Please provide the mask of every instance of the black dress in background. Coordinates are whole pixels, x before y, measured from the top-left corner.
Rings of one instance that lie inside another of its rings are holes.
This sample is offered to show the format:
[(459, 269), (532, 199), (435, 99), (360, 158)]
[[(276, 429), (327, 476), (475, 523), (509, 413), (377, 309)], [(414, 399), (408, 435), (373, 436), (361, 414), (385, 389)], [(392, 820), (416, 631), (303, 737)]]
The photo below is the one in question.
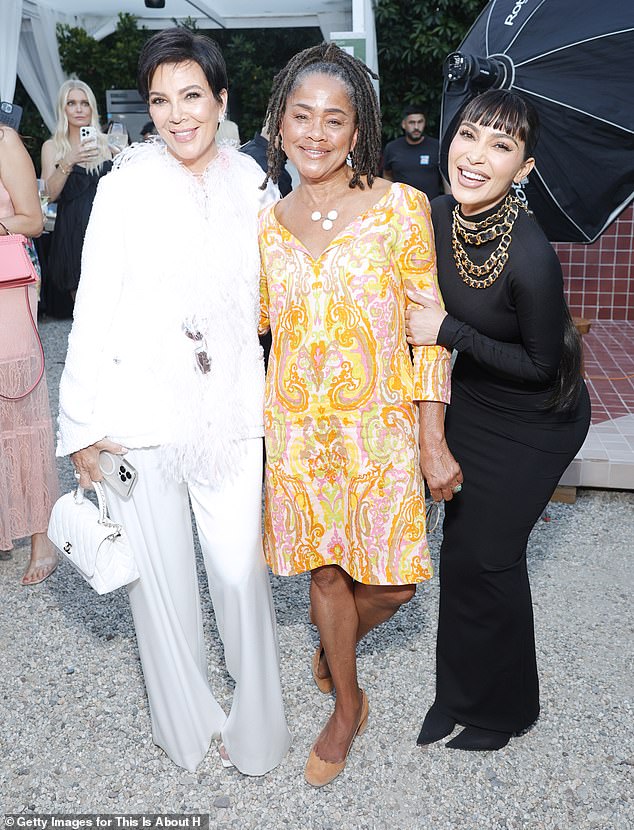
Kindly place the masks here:
[(49, 251), (46, 271), (47, 277), (59, 291), (76, 291), (79, 283), (81, 267), (81, 256), (84, 238), (98, 184), (100, 178), (111, 170), (113, 164), (109, 159), (101, 165), (98, 171), (90, 172), (78, 165), (73, 166), (62, 191), (57, 200), (57, 214)]
[[(561, 269), (556, 254), (535, 221), (521, 209), (513, 228), (508, 262), (498, 279), (488, 289), (471, 288), (461, 278), (454, 263), (451, 240), (453, 198), (443, 196), (432, 202), (440, 287), (448, 314), (441, 327), (437, 342), (458, 352), (452, 375), (452, 394), (445, 421), (447, 444), (465, 474), (462, 492), (446, 504), (443, 541), (440, 554), (440, 606), (437, 646), (437, 708), (461, 724), (505, 732), (519, 732), (531, 725), (539, 714), (539, 691), (531, 597), (526, 560), (527, 537), (546, 506), (560, 478), (586, 438), (590, 419), (589, 397), (584, 383), (576, 406), (566, 414), (547, 409), (562, 351), (564, 295)], [(465, 246), (471, 260), (483, 264), (500, 239), (479, 246)], [(499, 204), (489, 212), (467, 218), (476, 223), (499, 209)]]

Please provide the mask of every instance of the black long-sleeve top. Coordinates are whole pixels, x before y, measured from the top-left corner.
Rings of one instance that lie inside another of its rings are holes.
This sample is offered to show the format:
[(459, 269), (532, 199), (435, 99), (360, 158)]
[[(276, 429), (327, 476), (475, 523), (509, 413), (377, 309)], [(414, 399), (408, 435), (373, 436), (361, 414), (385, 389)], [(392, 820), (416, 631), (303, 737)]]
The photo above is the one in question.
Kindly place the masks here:
[[(432, 202), (432, 211), (438, 261), (439, 282), (448, 315), (441, 325), (437, 343), (458, 351), (451, 384), (461, 386), (471, 394), (494, 405), (527, 412), (541, 412), (552, 394), (562, 353), (564, 318), (563, 282), (560, 264), (555, 252), (535, 220), (521, 209), (513, 227), (508, 260), (499, 278), (488, 288), (472, 288), (462, 280), (454, 262), (451, 239), (452, 211), (456, 201), (451, 196), (442, 196)], [(499, 238), (479, 246), (464, 244), (472, 263), (482, 264), (499, 243)], [(491, 210), (468, 219), (477, 223), (499, 209), (499, 203)]]

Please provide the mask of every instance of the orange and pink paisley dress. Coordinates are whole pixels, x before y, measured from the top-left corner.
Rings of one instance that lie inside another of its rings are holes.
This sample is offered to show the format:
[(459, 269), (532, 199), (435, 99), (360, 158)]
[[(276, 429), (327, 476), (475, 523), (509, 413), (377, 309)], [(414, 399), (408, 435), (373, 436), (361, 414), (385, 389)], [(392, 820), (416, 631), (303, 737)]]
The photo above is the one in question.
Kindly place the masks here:
[(429, 206), (425, 195), (407, 185), (395, 183), (377, 203), (342, 230), (316, 260), (276, 218), (273, 205), (260, 216), (261, 288), (261, 331), (270, 327), (272, 335), (265, 394), (265, 429), (266, 451), (264, 547), (267, 560), (274, 573), (288, 576), (331, 564), (340, 565), (354, 580), (368, 584), (410, 584), (430, 579), (432, 571), (425, 530), (424, 488), (419, 465), (417, 401), (449, 401), (450, 355), (443, 347), (417, 347), (412, 358), (406, 341), (404, 280), (408, 279), (435, 301), (440, 302)]

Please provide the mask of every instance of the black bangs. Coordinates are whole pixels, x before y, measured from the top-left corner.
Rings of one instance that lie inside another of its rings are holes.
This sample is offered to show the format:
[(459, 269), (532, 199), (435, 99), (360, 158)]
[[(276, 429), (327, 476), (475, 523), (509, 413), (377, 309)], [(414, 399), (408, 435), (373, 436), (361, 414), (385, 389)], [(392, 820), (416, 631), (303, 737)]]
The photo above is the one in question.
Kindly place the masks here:
[(501, 131), (524, 142), (525, 146), (525, 159), (532, 156), (539, 137), (539, 119), (536, 111), (532, 104), (518, 94), (505, 90), (489, 90), (473, 98), (465, 107), (461, 115), (461, 120), (491, 128)]

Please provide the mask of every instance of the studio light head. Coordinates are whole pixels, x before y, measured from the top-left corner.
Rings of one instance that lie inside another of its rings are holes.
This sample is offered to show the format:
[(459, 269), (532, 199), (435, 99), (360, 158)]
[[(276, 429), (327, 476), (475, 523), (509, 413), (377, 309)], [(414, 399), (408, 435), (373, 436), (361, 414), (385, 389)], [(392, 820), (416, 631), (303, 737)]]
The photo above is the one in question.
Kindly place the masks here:
[(499, 57), (489, 59), (458, 52), (453, 52), (446, 58), (443, 67), (443, 73), (446, 81), (463, 89), (471, 88), (478, 91), (482, 91), (491, 87), (498, 88), (506, 86), (507, 68)]
[(146, 8), (153, 9), (161, 9), (165, 7), (165, 0), (145, 0), (145, 4)]

